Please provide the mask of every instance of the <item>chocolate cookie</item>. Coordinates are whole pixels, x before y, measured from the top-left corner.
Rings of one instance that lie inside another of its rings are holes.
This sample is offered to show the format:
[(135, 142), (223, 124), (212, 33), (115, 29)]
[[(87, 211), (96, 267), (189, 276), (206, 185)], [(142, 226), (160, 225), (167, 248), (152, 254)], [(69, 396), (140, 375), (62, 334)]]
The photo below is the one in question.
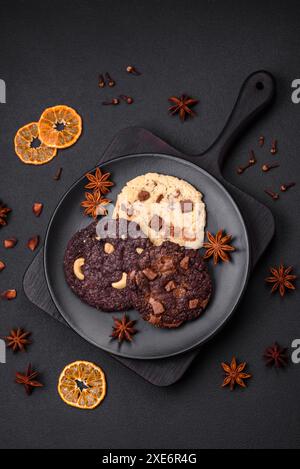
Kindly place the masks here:
[(143, 319), (158, 327), (167, 328), (179, 327), (184, 322), (197, 318), (203, 312), (209, 301), (212, 290), (212, 283), (206, 264), (198, 250), (187, 249), (170, 242), (166, 242), (157, 247), (153, 246), (143, 252), (138, 260), (138, 269), (129, 273), (129, 285), (133, 293), (132, 298), (134, 307), (141, 313)]
[(112, 225), (108, 225), (104, 235), (99, 239), (96, 229), (97, 222), (92, 223), (87, 227), (76, 233), (69, 242), (65, 253), (64, 268), (66, 280), (71, 289), (81, 300), (98, 309), (105, 311), (122, 311), (132, 307), (132, 293), (127, 284), (127, 275), (129, 271), (136, 269), (138, 265), (137, 261), (143, 250), (151, 244), (149, 240), (143, 236), (137, 225), (131, 227), (135, 228), (133, 236), (128, 235), (128, 222), (123, 220), (114, 221)]

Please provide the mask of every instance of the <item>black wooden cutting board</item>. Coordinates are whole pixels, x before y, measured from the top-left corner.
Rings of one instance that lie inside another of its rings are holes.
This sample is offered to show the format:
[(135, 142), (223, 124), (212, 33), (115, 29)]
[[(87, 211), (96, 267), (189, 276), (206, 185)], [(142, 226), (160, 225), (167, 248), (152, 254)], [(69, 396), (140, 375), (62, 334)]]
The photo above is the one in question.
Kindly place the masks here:
[[(256, 72), (245, 81), (234, 109), (223, 132), (214, 145), (201, 155), (185, 157), (197, 163), (212, 174), (223, 184), (239, 206), (247, 227), (251, 246), (251, 268), (253, 269), (256, 264), (273, 237), (275, 227), (273, 217), (269, 209), (252, 197), (233, 186), (222, 176), (222, 167), (229, 148), (235, 140), (257, 115), (263, 111), (271, 103), (274, 96), (275, 86), (273, 77), (265, 72)], [(163, 153), (178, 156), (183, 156), (180, 152), (152, 133), (143, 128), (131, 127), (120, 131), (109, 145), (98, 164), (117, 157), (129, 154), (150, 153)], [(180, 379), (200, 350), (196, 349), (184, 354), (166, 359), (150, 360), (135, 360), (113, 356), (119, 361), (151, 383), (160, 386), (168, 386)], [(41, 249), (29, 267), (24, 277), (23, 284), (25, 293), (31, 302), (63, 324), (67, 324), (54, 305), (47, 287), (44, 273), (43, 256), (43, 249)]]

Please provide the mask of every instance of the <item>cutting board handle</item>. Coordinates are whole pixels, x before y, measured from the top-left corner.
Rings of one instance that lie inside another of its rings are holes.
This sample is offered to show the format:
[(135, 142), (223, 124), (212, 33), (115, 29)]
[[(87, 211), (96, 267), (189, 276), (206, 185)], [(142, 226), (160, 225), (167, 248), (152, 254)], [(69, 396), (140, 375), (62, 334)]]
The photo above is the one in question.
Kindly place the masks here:
[(212, 152), (218, 155), (218, 159), (219, 167), (221, 168), (229, 148), (260, 112), (267, 108), (271, 103), (275, 95), (276, 85), (275, 80), (271, 73), (264, 71), (259, 71), (253, 73), (246, 79), (241, 88), (238, 98), (231, 114), (223, 130), (218, 138), (213, 144), (204, 154)]

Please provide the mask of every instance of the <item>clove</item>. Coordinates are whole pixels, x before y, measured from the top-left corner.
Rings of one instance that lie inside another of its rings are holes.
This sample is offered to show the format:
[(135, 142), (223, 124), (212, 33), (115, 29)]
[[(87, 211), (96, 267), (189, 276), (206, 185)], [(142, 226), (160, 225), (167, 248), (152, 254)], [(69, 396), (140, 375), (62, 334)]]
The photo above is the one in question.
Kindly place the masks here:
[(264, 146), (265, 141), (265, 137), (264, 136), (260, 136), (259, 139), (259, 146), (262, 147)]
[(102, 102), (102, 105), (117, 105), (121, 102), (120, 101), (118, 98), (114, 98), (110, 101), (106, 101)]
[(266, 189), (264, 192), (268, 195), (275, 201), (279, 199), (279, 194), (276, 193), (270, 190)]
[(134, 67), (130, 65), (126, 67), (126, 71), (130, 74), (132, 74), (136, 76), (138, 76), (142, 74)]
[(252, 166), (256, 164), (257, 160), (255, 156), (255, 154), (253, 150), (251, 150), (250, 155), (248, 162), (248, 164), (244, 166), (241, 166), (237, 168), (237, 174), (241, 175), (246, 170)]
[(108, 81), (108, 86), (110, 87), (114, 87), (116, 83), (111, 77), (109, 73), (107, 71), (105, 75), (105, 76)]
[(241, 175), (242, 173), (243, 175), (244, 171), (248, 169), (248, 167), (249, 169), (251, 165), (248, 163), (247, 165), (238, 167), (237, 170), (237, 174)]
[(273, 153), (273, 155), (277, 153), (278, 150), (277, 145), (277, 140), (274, 140), (272, 143), (271, 149), (270, 151), (272, 155)]
[(280, 166), (279, 164), (274, 164), (270, 165), (268, 164), (264, 164), (262, 167), (262, 171), (265, 172), (267, 172), (271, 170), (272, 169), (276, 168)]
[(251, 166), (255, 164), (256, 164), (257, 160), (255, 154), (253, 150), (251, 150), (250, 155), (249, 162), (247, 163)]
[(120, 95), (119, 97), (124, 101), (128, 103), (126, 104), (132, 104), (134, 101), (132, 97), (124, 95)]
[(102, 74), (100, 74), (99, 77), (98, 84), (99, 88), (104, 88), (105, 86), (105, 82), (104, 78)]
[(283, 192), (285, 192), (290, 189), (290, 188), (295, 186), (297, 184), (294, 182), (293, 182), (286, 184), (282, 184), (280, 187), (280, 191)]

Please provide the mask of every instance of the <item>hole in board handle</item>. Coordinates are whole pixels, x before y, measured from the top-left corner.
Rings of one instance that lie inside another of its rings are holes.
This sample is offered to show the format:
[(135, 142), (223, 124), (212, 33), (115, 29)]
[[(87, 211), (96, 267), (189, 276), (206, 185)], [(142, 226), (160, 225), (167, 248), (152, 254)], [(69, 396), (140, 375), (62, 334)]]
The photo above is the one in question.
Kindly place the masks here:
[(264, 85), (263, 82), (259, 81), (256, 83), (256, 89), (260, 91), (264, 89)]

